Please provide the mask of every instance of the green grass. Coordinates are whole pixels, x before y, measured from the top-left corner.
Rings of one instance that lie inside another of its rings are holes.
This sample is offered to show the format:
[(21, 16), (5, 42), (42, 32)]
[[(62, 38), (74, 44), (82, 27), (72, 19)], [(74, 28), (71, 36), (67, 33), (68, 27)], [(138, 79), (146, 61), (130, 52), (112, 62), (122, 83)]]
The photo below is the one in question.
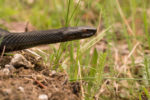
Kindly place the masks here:
[[(149, 0), (122, 0), (117, 3), (117, 0), (112, 1), (108, 0), (95, 0), (97, 1), (89, 0), (80, 0), (76, 3), (75, 0), (65, 0), (65, 2), (61, 0), (35, 0), (34, 3), (30, 3), (26, 0), (14, 0), (10, 4), (10, 0), (0, 0), (0, 20), (3, 20), (8, 23), (21, 21), (25, 22), (29, 22), (38, 29), (48, 29), (71, 26), (91, 25), (96, 27), (101, 23), (101, 31), (94, 37), (87, 39), (82, 42), (80, 40), (63, 43), (60, 44), (58, 50), (54, 45), (50, 45), (53, 51), (47, 51), (49, 56), (42, 54), (44, 61), (50, 65), (50, 69), (54, 69), (59, 72), (60, 71), (64, 71), (68, 73), (69, 79), (71, 81), (80, 81), (83, 88), (81, 94), (85, 100), (93, 100), (96, 98), (102, 100), (145, 100), (144, 98), (150, 99), (150, 86), (149, 88), (150, 80), (150, 66), (149, 62), (150, 54), (149, 48), (150, 48), (149, 21), (149, 10), (150, 4)], [(103, 44), (99, 43), (104, 43), (104, 46), (105, 47), (101, 47)], [(1, 27), (5, 27), (2, 24)]]

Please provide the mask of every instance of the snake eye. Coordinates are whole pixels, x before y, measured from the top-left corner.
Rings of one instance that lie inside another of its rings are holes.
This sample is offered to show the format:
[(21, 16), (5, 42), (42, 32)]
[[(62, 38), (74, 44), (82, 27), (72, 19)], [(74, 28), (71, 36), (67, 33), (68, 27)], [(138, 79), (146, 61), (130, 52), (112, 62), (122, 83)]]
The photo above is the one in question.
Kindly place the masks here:
[(82, 29), (83, 33), (89, 32), (86, 30), (88, 29), (83, 29), (83, 31)]

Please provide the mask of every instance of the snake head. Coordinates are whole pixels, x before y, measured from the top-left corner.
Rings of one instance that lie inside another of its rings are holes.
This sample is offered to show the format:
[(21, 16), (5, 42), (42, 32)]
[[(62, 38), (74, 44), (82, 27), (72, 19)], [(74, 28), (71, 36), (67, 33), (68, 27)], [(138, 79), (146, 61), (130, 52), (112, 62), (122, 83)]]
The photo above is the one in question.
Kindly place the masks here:
[(96, 31), (97, 31), (96, 28), (95, 28), (88, 26), (81, 26), (79, 27), (73, 27), (65, 28), (63, 32), (64, 39), (66, 40), (67, 38), (67, 40), (80, 39), (90, 37), (94, 35), (95, 35)]

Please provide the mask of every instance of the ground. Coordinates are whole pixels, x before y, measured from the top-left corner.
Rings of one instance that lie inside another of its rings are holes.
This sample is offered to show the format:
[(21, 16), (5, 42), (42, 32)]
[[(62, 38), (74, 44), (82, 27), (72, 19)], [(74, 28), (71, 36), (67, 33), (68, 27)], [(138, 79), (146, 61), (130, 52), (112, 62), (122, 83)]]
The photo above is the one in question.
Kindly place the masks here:
[[(27, 62), (22, 61), (21, 63), (11, 66), (8, 65), (12, 65), (10, 63), (16, 54), (18, 55), (19, 54), (20, 55), (22, 53), (18, 52), (20, 53), (14, 53), (14, 56), (3, 56), (1, 59), (0, 67), (1, 65), (0, 74), (0, 100), (80, 100), (80, 87), (79, 82), (69, 82), (68, 79), (68, 75), (63, 72), (61, 72), (57, 73), (56, 71), (52, 70), (49, 69), (48, 66), (42, 65), (42, 63), (38, 63), (36, 62), (40, 62), (35, 60), (34, 56), (30, 56), (31, 54), (26, 53), (22, 54), (25, 58), (24, 60), (29, 62), (30, 63), (29, 67), (28, 65), (23, 65)], [(34, 66), (34, 67), (32, 66), (33, 64)]]

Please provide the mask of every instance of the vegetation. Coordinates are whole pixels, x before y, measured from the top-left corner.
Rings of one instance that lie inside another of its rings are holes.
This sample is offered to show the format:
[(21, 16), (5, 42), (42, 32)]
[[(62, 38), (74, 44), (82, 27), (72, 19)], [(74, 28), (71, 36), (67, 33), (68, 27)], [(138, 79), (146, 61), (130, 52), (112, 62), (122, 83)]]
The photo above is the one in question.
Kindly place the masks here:
[[(85, 25), (98, 27), (98, 31), (96, 36), (86, 40), (82, 41), (76, 41), (61, 43), (58, 48), (54, 45), (50, 45), (51, 51), (43, 51), (48, 54), (40, 53), (43, 57), (45, 63), (49, 64), (50, 68), (59, 71), (67, 73), (70, 81), (79, 81), (81, 84), (81, 95), (83, 99), (88, 100), (146, 100), (150, 99), (150, 44), (149, 27), (150, 17), (149, 19), (150, 11), (150, 0), (84, 0), (20, 0), (0, 0), (0, 22), (4, 21), (8, 23), (17, 22), (28, 22), (30, 23), (39, 30), (44, 29), (48, 29), (64, 27), (71, 26), (80, 26)], [(0, 23), (0, 27), (7, 28), (2, 24)]]

